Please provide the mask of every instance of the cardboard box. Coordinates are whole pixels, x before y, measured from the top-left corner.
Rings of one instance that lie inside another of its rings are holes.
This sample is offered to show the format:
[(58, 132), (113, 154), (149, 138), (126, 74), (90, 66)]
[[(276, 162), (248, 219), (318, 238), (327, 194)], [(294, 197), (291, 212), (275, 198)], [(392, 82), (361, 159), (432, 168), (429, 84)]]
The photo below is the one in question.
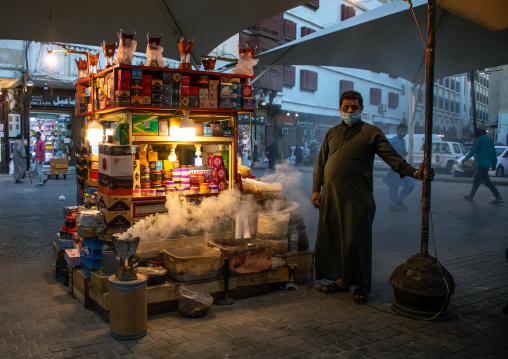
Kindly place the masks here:
[[(108, 144), (99, 144), (99, 153), (106, 155), (121, 156), (133, 155), (132, 154), (132, 147), (128, 145)], [(99, 160), (98, 156), (96, 161), (100, 161)]]
[(58, 158), (54, 158), (50, 159), (50, 173), (51, 175), (58, 174), (66, 174), (68, 171), (68, 158), (66, 157), (56, 157)]
[(99, 173), (101, 173), (113, 177), (132, 176), (133, 164), (133, 155), (115, 156), (99, 153)]
[(126, 211), (109, 211), (102, 209), (101, 210), (105, 217), (107, 227), (121, 227), (130, 226), (133, 217), (132, 210)]
[(232, 98), (234, 93), (233, 89), (233, 85), (229, 84), (221, 84), (220, 87), (220, 97), (221, 99), (226, 98)]
[(132, 166), (131, 168), (131, 174), (128, 176), (116, 177), (112, 177), (99, 172), (98, 188), (100, 192), (109, 196), (132, 196), (132, 190), (134, 181), (132, 174)]
[(132, 115), (132, 129), (133, 135), (151, 135), (158, 136), (158, 116), (144, 115)]
[(80, 265), (80, 254), (79, 249), (66, 249), (65, 252), (64, 257), (67, 264), (71, 267), (76, 267)]
[(132, 196), (109, 196), (101, 192), (97, 192), (97, 207), (100, 209), (104, 209), (110, 211), (119, 211), (130, 210), (132, 207)]

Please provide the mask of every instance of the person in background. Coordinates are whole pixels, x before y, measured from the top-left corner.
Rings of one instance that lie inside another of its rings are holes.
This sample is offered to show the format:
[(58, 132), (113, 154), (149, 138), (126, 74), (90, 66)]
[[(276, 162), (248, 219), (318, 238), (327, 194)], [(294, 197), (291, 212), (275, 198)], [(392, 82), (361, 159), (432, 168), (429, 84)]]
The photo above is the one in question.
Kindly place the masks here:
[[(389, 167), (383, 180), (389, 188), (389, 202), (390, 210), (395, 211), (407, 211), (408, 207), (404, 203), (404, 199), (413, 191), (415, 184), (414, 178), (408, 176), (401, 178), (401, 176), (390, 168)], [(397, 129), (397, 135), (391, 138), (389, 141), (392, 146), (405, 161), (408, 153), (406, 147), (406, 143), (404, 139), (407, 133), (408, 127), (405, 123), (400, 123)], [(399, 187), (403, 187), (400, 193), (399, 195)]]
[(318, 149), (317, 142), (314, 140), (311, 144), (309, 148), (309, 164), (311, 165), (315, 164), (318, 152)]
[(297, 145), (295, 149), (295, 164), (297, 164), (297, 165), (301, 163), (303, 159), (303, 149), (301, 145)]
[(44, 140), (41, 137), (41, 133), (38, 131), (36, 131), (34, 136), (36, 137), (35, 152), (34, 160), (37, 168), (38, 178), (38, 183), (35, 187), (41, 187), (47, 182), (48, 178), (44, 179), (43, 172), (43, 167), (45, 160), (45, 152), (46, 148)]
[[(363, 101), (361, 94), (355, 91), (346, 91), (340, 96), (339, 105), (342, 122), (327, 132), (318, 155), (313, 175), (313, 192), (311, 198), (312, 205), (320, 210), (315, 248), (315, 260), (316, 278), (332, 280), (330, 284), (323, 286), (320, 290), (325, 293), (348, 292), (351, 286), (355, 286), (353, 297), (358, 304), (365, 304), (371, 289), (372, 267), (372, 225), (376, 208), (373, 193), (373, 163), (375, 154), (389, 164), (393, 170), (403, 176), (409, 176), (423, 180), (423, 163), (418, 171), (407, 163), (390, 144), (380, 129), (362, 121)], [(432, 169), (428, 177), (432, 180), (434, 176)]]
[(18, 134), (14, 143), (13, 161), (14, 163), (14, 177), (15, 183), (23, 183), (22, 178), (24, 177), (26, 170), (26, 155), (25, 148), (22, 141), (22, 135)]
[(265, 155), (268, 157), (269, 163), (268, 167), (271, 171), (275, 169), (275, 163), (278, 153), (278, 148), (277, 143), (275, 138), (273, 141), (266, 149)]
[(488, 137), (484, 129), (477, 128), (474, 133), (476, 140), (474, 146), (462, 161), (463, 164), (470, 159), (474, 154), (477, 168), (477, 172), (473, 180), (472, 188), (469, 195), (465, 195), (464, 198), (469, 201), (473, 201), (475, 195), (479, 187), (482, 182), (492, 192), (495, 197), (493, 201), (489, 202), (491, 204), (496, 204), (503, 203), (504, 201), (496, 187), (492, 183), (488, 174), (489, 168), (495, 171), (497, 163), (497, 156), (493, 140)]
[[(25, 138), (23, 141), (24, 148), (25, 146), (26, 160), (26, 170), (29, 171), (30, 171), (31, 157), (30, 147), (27, 140)], [(25, 174), (23, 177), (24, 178)]]

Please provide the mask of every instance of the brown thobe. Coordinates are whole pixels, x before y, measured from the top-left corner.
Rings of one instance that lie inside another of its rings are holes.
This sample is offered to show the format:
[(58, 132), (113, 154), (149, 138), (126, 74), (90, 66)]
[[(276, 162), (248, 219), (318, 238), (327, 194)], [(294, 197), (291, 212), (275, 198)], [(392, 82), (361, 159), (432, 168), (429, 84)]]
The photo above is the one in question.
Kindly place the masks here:
[(342, 279), (344, 288), (356, 285), (366, 293), (370, 293), (371, 286), (372, 252), (372, 225), (376, 208), (373, 196), (373, 165), (375, 153), (381, 158), (396, 172), (404, 176), (411, 176), (417, 170), (411, 166), (395, 151), (379, 128), (360, 121), (350, 127), (342, 123), (330, 129), (325, 136), (314, 170), (313, 179), (313, 192), (321, 192), (321, 196), (315, 253), (316, 279)]

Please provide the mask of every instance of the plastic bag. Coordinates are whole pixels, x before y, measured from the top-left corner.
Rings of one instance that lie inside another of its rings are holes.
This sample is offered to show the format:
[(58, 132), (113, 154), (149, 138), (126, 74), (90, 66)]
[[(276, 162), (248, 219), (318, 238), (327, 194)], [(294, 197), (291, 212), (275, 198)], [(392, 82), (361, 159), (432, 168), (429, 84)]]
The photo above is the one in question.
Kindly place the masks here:
[(193, 318), (199, 318), (205, 316), (213, 302), (213, 297), (209, 294), (205, 292), (198, 290), (191, 290), (186, 287), (182, 285), (179, 290), (180, 294), (180, 298), (178, 304), (178, 310), (180, 314), (186, 317)]

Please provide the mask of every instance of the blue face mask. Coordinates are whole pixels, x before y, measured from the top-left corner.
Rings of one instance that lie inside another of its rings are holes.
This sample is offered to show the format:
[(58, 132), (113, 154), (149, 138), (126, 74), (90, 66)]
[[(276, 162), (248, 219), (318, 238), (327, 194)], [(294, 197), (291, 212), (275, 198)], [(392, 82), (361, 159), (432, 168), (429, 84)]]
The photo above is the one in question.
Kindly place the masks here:
[(361, 119), (361, 112), (347, 113), (345, 113), (341, 112), (341, 117), (344, 122), (349, 125), (351, 125), (355, 123), (359, 120)]

